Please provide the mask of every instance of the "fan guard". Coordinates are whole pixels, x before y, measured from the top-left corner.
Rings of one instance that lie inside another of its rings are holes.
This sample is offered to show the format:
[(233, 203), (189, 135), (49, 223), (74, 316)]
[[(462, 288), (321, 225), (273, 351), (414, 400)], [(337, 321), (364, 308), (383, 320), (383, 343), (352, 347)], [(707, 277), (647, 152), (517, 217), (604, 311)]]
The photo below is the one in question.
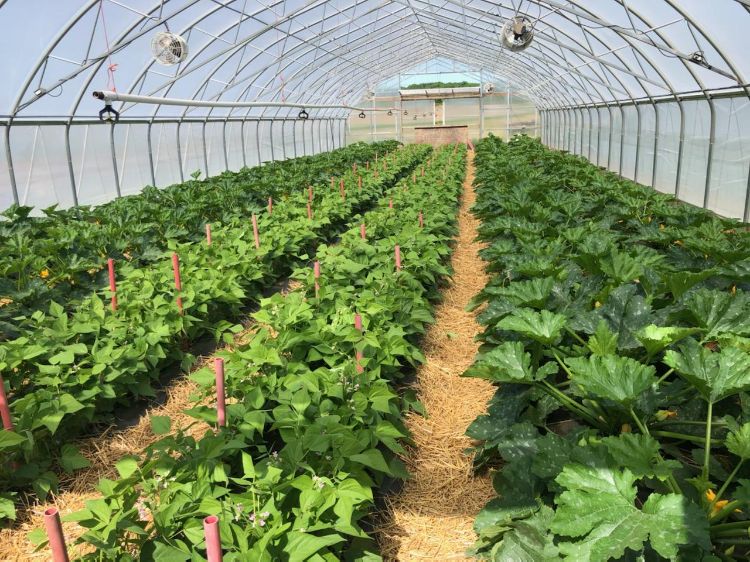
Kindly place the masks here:
[(155, 34), (151, 43), (151, 49), (153, 58), (159, 63), (166, 66), (174, 65), (184, 61), (188, 55), (188, 45), (184, 38), (174, 33), (162, 31)]
[(516, 52), (522, 51), (528, 47), (532, 42), (534, 37), (533, 28), (533, 22), (524, 16), (515, 16), (504, 24), (501, 33), (502, 44), (507, 49)]

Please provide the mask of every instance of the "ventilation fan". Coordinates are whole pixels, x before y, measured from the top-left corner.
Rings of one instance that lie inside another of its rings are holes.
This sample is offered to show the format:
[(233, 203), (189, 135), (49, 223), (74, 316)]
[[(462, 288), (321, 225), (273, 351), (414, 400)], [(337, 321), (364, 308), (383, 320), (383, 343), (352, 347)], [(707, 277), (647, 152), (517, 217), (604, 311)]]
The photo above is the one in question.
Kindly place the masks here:
[(523, 16), (515, 16), (504, 24), (501, 33), (502, 43), (504, 47), (514, 52), (523, 51), (532, 43), (534, 35), (532, 21)]
[(188, 45), (184, 38), (179, 35), (170, 32), (160, 31), (154, 36), (151, 43), (151, 49), (153, 58), (159, 63), (166, 66), (174, 65), (184, 61), (188, 55)]

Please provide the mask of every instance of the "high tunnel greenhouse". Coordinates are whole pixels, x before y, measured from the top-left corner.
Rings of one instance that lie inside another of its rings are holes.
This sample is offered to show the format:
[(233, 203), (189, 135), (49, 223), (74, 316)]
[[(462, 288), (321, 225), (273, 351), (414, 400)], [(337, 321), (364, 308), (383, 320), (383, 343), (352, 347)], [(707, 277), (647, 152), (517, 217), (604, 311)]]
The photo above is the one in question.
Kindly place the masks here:
[(496, 562), (725, 561), (750, 559), (750, 76), (750, 0), (0, 0), (0, 46), (4, 71), (0, 100), (0, 561), (333, 562), (492, 560)]

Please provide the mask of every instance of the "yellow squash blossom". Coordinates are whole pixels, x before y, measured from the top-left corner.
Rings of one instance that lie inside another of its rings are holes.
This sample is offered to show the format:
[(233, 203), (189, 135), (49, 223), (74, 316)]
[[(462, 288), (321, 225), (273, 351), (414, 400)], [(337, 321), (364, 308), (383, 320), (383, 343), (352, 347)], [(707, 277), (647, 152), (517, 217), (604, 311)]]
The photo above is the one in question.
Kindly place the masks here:
[(40, 277), (43, 279), (45, 279), (49, 277), (49, 270), (45, 268), (46, 269), (42, 269), (40, 273)]

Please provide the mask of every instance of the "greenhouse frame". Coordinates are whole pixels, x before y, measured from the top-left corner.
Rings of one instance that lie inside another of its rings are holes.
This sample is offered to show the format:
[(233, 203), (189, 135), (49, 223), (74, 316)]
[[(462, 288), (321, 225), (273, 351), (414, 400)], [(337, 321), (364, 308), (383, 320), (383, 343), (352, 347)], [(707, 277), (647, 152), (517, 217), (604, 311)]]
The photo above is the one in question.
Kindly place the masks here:
[[(544, 143), (580, 154), (627, 177), (726, 215), (748, 219), (748, 67), (742, 55), (742, 32), (750, 6), (744, 1), (722, 2), (719, 10), (704, 2), (644, 1), (490, 3), (485, 1), (307, 2), (277, 2), (271, 5), (213, 1), (163, 2), (92, 0), (71, 11), (72, 5), (54, 7), (37, 34), (41, 48), (19, 48), (17, 67), (30, 70), (12, 73), (4, 90), (2, 207), (18, 202), (38, 206), (88, 204), (135, 192), (145, 184), (166, 185), (184, 180), (194, 169), (210, 176), (226, 169), (330, 149), (346, 144), (344, 120), (369, 86), (433, 57), (448, 57), (505, 77), (528, 96), (540, 111)], [(233, 102), (261, 101), (332, 105), (312, 111), (306, 123), (296, 119), (299, 108), (257, 106), (197, 108), (119, 103), (120, 126), (100, 125), (95, 118), (102, 105), (90, 93), (111, 83), (127, 94)], [(496, 50), (498, 28), (509, 14), (520, 11), (541, 21), (533, 47), (519, 55)], [(151, 32), (168, 26), (187, 37), (191, 56), (183, 63), (165, 71), (143, 48)], [(39, 7), (38, 2), (4, 3), (5, 40), (24, 41), (9, 27)]]

